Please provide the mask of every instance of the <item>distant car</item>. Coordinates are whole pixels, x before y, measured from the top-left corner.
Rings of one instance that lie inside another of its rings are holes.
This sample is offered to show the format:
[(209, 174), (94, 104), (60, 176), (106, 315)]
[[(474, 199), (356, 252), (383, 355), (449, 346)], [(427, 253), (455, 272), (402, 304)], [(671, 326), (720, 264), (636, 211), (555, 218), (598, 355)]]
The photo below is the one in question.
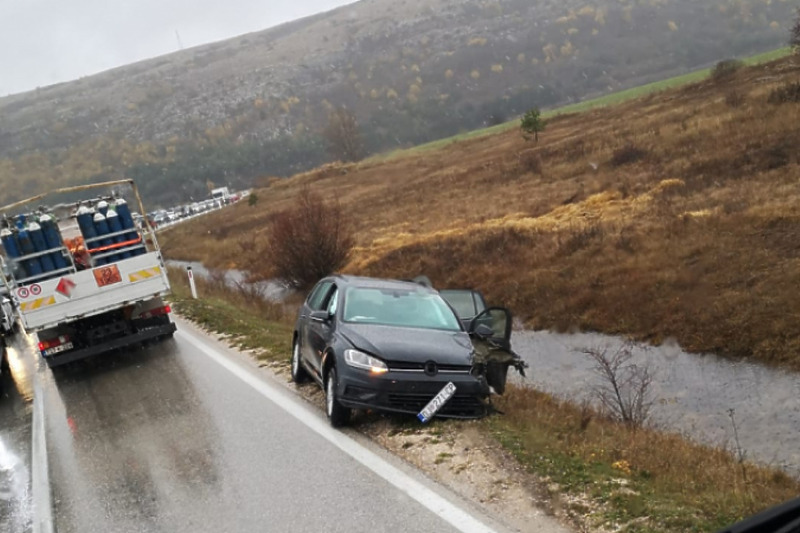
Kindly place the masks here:
[[(354, 408), (418, 415), (434, 397), (452, 384), (456, 391), (435, 416), (459, 418), (476, 418), (486, 414), (490, 385), (496, 389), (505, 387), (505, 372), (509, 366), (524, 367), (517, 357), (499, 347), (507, 344), (510, 333), (510, 313), (500, 308), (494, 308), (496, 331), (484, 324), (472, 331), (473, 340), (451, 308), (434, 289), (410, 282), (333, 275), (320, 281), (311, 292), (300, 310), (294, 331), (291, 372), (293, 380), (299, 383), (312, 378), (325, 390), (327, 415), (334, 428), (346, 424)], [(493, 382), (488, 368), (502, 366), (502, 385)], [(472, 342), (485, 345), (486, 349), (478, 349)]]

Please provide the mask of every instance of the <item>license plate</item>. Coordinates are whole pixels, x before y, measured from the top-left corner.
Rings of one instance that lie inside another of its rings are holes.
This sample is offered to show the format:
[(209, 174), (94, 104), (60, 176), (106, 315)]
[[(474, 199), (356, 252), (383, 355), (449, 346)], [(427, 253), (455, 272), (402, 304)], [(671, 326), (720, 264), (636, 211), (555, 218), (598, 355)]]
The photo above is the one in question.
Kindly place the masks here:
[(456, 391), (456, 387), (451, 381), (429, 402), (417, 416), (418, 419), (423, 423), (427, 422), (452, 398)]
[(68, 343), (62, 344), (58, 346), (45, 350), (43, 353), (44, 356), (48, 356), (63, 352), (69, 350), (73, 348), (73, 343), (69, 342)]

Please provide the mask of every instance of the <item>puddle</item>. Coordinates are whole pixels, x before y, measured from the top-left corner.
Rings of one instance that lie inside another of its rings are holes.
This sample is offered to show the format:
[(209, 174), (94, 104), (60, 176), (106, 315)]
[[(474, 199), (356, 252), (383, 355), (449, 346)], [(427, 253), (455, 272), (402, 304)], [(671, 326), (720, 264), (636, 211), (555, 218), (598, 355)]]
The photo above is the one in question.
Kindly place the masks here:
[[(264, 281), (253, 284), (246, 283), (246, 272), (237, 270), (229, 270), (225, 272), (225, 282), (230, 287), (235, 288), (244, 284), (250, 285), (260, 294), (266, 299), (277, 302), (282, 302), (290, 292), (285, 286), (275, 281)], [(166, 262), (167, 266), (178, 267), (185, 270), (191, 266), (194, 275), (208, 279), (214, 273), (198, 262), (193, 262), (169, 260)]]

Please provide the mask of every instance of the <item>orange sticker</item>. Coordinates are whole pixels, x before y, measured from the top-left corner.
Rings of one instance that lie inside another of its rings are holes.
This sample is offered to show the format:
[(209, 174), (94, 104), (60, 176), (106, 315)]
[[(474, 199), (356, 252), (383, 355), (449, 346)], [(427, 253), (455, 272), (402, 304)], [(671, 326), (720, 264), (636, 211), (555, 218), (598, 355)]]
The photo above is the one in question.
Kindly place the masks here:
[(93, 269), (94, 276), (98, 287), (102, 287), (122, 282), (120, 273), (117, 265), (113, 265), (104, 267)]

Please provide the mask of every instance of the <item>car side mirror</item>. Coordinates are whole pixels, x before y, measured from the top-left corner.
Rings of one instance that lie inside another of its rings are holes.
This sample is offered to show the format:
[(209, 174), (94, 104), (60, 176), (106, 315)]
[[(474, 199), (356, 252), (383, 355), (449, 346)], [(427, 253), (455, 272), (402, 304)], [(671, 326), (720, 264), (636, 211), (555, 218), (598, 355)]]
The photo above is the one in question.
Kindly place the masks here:
[(489, 339), (493, 337), (493, 331), (490, 327), (485, 324), (479, 324), (474, 330), (475, 335), (476, 335), (483, 340)]
[(322, 322), (328, 322), (331, 318), (327, 310), (323, 310), (319, 311), (314, 311), (309, 315), (311, 320)]

